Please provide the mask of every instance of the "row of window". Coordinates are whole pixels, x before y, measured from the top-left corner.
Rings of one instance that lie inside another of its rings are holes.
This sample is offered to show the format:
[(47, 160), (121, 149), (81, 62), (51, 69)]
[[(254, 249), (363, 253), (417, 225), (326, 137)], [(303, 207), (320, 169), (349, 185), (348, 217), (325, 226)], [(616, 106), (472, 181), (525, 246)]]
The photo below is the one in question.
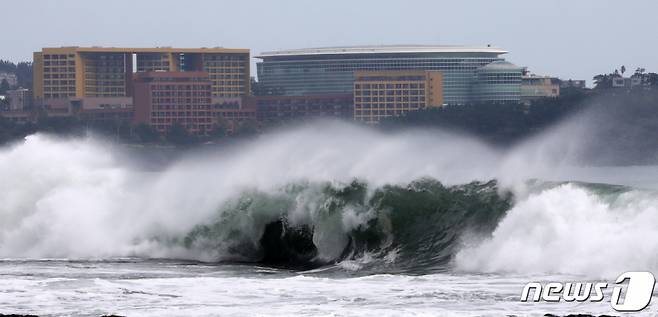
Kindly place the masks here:
[(204, 67), (243, 67), (247, 64), (244, 62), (215, 62), (207, 61), (205, 62), (204, 63)]
[(144, 79), (145, 81), (150, 82), (206, 82), (209, 80), (205, 77), (153, 77), (149, 77)]
[(185, 105), (177, 104), (176, 105), (170, 104), (166, 105), (160, 104), (153, 104), (153, 108), (159, 110), (208, 110), (211, 108), (209, 104), (197, 104), (193, 105), (189, 103)]
[(208, 97), (212, 94), (206, 91), (184, 91), (186, 92), (180, 91), (175, 92), (167, 91), (152, 91), (151, 96), (154, 97), (193, 97), (191, 96), (198, 97)]
[(68, 73), (64, 74), (44, 74), (44, 79), (49, 79), (70, 78), (75, 78), (75, 74), (73, 73)]
[(401, 115), (407, 112), (417, 110), (417, 109), (402, 110), (384, 109), (381, 109), (377, 110), (355, 110), (354, 114), (356, 115), (354, 116), (386, 116)]
[(353, 59), (349, 58), (328, 60), (310, 60), (266, 61), (258, 63), (258, 67), (275, 66), (286, 66), (291, 67), (298, 66), (321, 65), (369, 65), (392, 64), (434, 64), (455, 66), (458, 65), (487, 64), (502, 59), (489, 57), (474, 57), (470, 58), (462, 57), (457, 58), (425, 57), (395, 57), (393, 58), (367, 58)]
[(62, 59), (73, 58), (76, 56), (73, 54), (67, 54), (69, 55), (61, 54), (44, 54), (43, 56), (44, 60), (57, 59)]
[(228, 74), (245, 74), (245, 69), (243, 68), (205, 68), (202, 70), (211, 74), (223, 73)]
[(187, 105), (196, 104), (202, 104), (209, 105), (211, 101), (209, 98), (171, 98), (173, 99), (161, 98), (163, 99), (157, 98), (159, 99), (153, 99), (152, 102), (154, 105), (158, 105), (160, 107), (165, 106), (172, 105), (189, 104)]
[(143, 66), (169, 66), (169, 61), (165, 59), (166, 60), (139, 60), (137, 61), (137, 65), (138, 67)]
[(68, 91), (74, 92), (75, 90), (75, 86), (60, 86), (62, 87), (56, 86), (46, 86), (48, 87), (44, 87), (44, 91), (47, 92), (70, 92)]
[(48, 67), (44, 67), (44, 73), (49, 73), (47, 72), (56, 73), (54, 72), (62, 73), (69, 72), (74, 73), (75, 71), (75, 67), (56, 67), (50, 66)]
[(212, 79), (243, 79), (241, 78), (245, 75), (241, 74), (222, 74), (218, 75), (214, 74), (210, 74), (209, 78)]
[(215, 61), (236, 60), (243, 61), (247, 60), (247, 56), (243, 54), (204, 54), (204, 60), (207, 61)]
[(125, 74), (126, 72), (124, 68), (122, 67), (114, 67), (110, 68), (106, 67), (88, 67), (86, 68), (85, 69), (85, 73), (89, 74), (98, 73), (104, 73)]
[(85, 82), (89, 83), (93, 83), (97, 81), (109, 80), (112, 81), (112, 80), (117, 81), (122, 81), (122, 82), (126, 80), (126, 77), (123, 76), (123, 74), (113, 74), (115, 75), (109, 74), (97, 74), (95, 75), (91, 75), (85, 76)]
[(228, 98), (238, 97), (242, 96), (242, 93), (216, 93), (213, 95), (217, 97)]
[(125, 88), (123, 87), (112, 87), (105, 86), (101, 87), (85, 87), (85, 91), (88, 93), (125, 93)]
[(230, 112), (215, 112), (216, 115), (223, 118), (236, 119), (245, 119), (252, 118), (256, 116), (255, 112), (241, 112), (243, 111), (237, 112), (232, 111)]
[(124, 87), (125, 89), (125, 83), (122, 79), (121, 81), (86, 81), (85, 83), (85, 87), (96, 87), (100, 88), (107, 87)]
[(44, 84), (45, 86), (64, 85), (75, 85), (75, 80), (44, 80)]
[(422, 83), (400, 83), (392, 84), (394, 83), (382, 84), (367, 84), (355, 83), (354, 87), (355, 90), (364, 89), (394, 89), (392, 88), (401, 89), (424, 89), (426, 84)]
[(88, 61), (84, 63), (84, 64), (86, 68), (101, 67), (124, 67), (125, 63), (122, 61)]
[(379, 102), (381, 103), (362, 104), (358, 104), (358, 103), (354, 105), (354, 109), (416, 109), (420, 108), (425, 107), (425, 103), (418, 102), (400, 103), (389, 103)]
[(244, 85), (244, 83), (243, 81), (221, 80), (213, 80), (213, 85), (233, 86), (239, 86)]
[(213, 120), (209, 118), (208, 119), (200, 118), (186, 118), (183, 117), (179, 118), (152, 118), (150, 123), (158, 129), (165, 129), (174, 124), (180, 124), (189, 129), (194, 130), (202, 128), (209, 129)]
[(354, 99), (355, 103), (359, 103), (380, 102), (390, 102), (388, 103), (397, 102), (425, 102), (425, 96), (411, 96), (409, 97), (355, 97)]
[(398, 95), (405, 96), (414, 95), (421, 96), (425, 95), (425, 90), (413, 89), (415, 90), (364, 90), (366, 91), (358, 90), (354, 91), (354, 96), (391, 96)]
[(170, 85), (156, 84), (151, 86), (151, 90), (156, 92), (161, 91), (166, 94), (179, 93), (183, 93), (180, 91), (205, 91), (209, 90), (212, 86), (203, 84), (195, 85), (184, 84), (178, 85)]
[(67, 61), (46, 61), (44, 62), (44, 66), (64, 66), (69, 65), (73, 66), (75, 65), (75, 61), (71, 60)]
[(189, 118), (192, 120), (199, 120), (204, 123), (206, 120), (210, 120), (210, 112), (204, 111), (205, 112), (191, 111), (156, 111), (151, 113), (152, 117), (156, 118), (163, 117), (168, 117)]
[(218, 92), (241, 92), (245, 89), (244, 88), (243, 86), (233, 87), (227, 87), (219, 86), (221, 87), (213, 86), (211, 90), (212, 90), (213, 93)]
[(62, 98), (71, 97), (75, 97), (75, 93), (45, 93), (44, 96), (44, 98), (48, 99), (53, 98)]

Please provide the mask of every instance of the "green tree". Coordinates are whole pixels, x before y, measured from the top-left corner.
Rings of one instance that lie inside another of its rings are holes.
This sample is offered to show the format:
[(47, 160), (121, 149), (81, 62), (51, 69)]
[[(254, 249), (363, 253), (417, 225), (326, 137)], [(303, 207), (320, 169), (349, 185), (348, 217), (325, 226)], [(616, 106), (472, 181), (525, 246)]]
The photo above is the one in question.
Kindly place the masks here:
[(259, 126), (257, 121), (255, 120), (246, 120), (239, 123), (234, 132), (233, 135), (237, 137), (245, 137), (254, 136), (258, 134), (259, 130)]
[(18, 86), (32, 90), (33, 88), (33, 66), (31, 62), (19, 62), (16, 66), (16, 73), (18, 84)]
[(4, 110), (8, 109), (9, 105), (9, 99), (7, 98), (3, 99), (0, 99), (0, 110)]
[(177, 123), (171, 126), (167, 131), (165, 137), (167, 141), (172, 144), (179, 145), (187, 145), (193, 143), (194, 140), (192, 135), (188, 131), (185, 127)]
[(231, 123), (227, 120), (222, 118), (218, 118), (218, 121), (213, 127), (209, 134), (210, 138), (223, 138), (227, 136), (229, 131), (230, 125)]
[[(600, 90), (605, 90), (613, 87), (613, 79), (616, 78), (622, 77), (622, 76), (619, 71), (620, 70), (615, 69), (612, 73), (608, 74), (600, 74), (593, 77), (593, 78), (595, 85), (595, 89)], [(622, 66), (622, 67), (623, 72), (621, 73), (625, 72), (625, 66)]]
[(4, 78), (0, 84), (0, 94), (6, 94), (6, 93), (10, 88), (10, 86), (7, 80), (5, 79)]
[(267, 88), (257, 81), (252, 76), (251, 81), (251, 89), (252, 95), (256, 96), (277, 95), (284, 95), (284, 91), (283, 87)]
[(133, 128), (134, 134), (137, 142), (144, 143), (156, 143), (160, 141), (160, 134), (153, 128), (149, 125), (142, 123)]
[(645, 81), (647, 84), (648, 85), (652, 87), (658, 87), (658, 74), (656, 73), (649, 73), (645, 75)]
[(81, 120), (76, 117), (49, 117), (44, 115), (39, 117), (37, 121), (37, 130), (42, 131), (64, 135), (72, 135), (70, 134), (78, 135), (84, 133), (85, 129), (85, 125)]

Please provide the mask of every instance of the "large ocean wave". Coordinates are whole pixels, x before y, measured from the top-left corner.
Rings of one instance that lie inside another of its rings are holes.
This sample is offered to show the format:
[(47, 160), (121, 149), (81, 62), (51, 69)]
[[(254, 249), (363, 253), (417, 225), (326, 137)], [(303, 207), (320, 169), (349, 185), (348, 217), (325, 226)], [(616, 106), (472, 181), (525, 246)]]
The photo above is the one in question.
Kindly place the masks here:
[(296, 269), (329, 268), (359, 272), (396, 272), (419, 273), (437, 271), (552, 273), (607, 275), (630, 269), (658, 271), (658, 198), (654, 191), (630, 187), (562, 181), (579, 177), (559, 153), (562, 145), (556, 136), (543, 136), (540, 140), (504, 152), (469, 138), (438, 131), (415, 131), (393, 134), (380, 133), (340, 123), (322, 123), (279, 133), (229, 148), (187, 154), (156, 170), (142, 168), (150, 162), (120, 146), (90, 138), (65, 140), (36, 134), (21, 142), (0, 150), (0, 258), (27, 258), (104, 259), (120, 257), (165, 258), (217, 262), (236, 261)]

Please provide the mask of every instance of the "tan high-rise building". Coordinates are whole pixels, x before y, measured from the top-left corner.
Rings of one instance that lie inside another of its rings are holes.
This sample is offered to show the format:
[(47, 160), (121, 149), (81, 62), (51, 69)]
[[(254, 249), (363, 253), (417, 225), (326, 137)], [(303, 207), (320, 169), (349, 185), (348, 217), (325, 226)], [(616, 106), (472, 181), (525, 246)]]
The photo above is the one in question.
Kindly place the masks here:
[(222, 98), (248, 95), (250, 90), (250, 54), (248, 49), (209, 48), (114, 48), (92, 47), (63, 47), (59, 48), (43, 48), (41, 52), (34, 52), (34, 97), (38, 104), (44, 100), (125, 97), (133, 97), (133, 72), (166, 71), (170, 72), (203, 71), (208, 73), (211, 84), (212, 97)]
[(403, 115), (408, 112), (433, 107), (440, 107), (444, 104), (443, 91), (443, 78), (441, 72), (431, 71), (405, 71), (355, 71), (354, 76), (354, 119), (368, 123), (377, 123), (383, 118)]

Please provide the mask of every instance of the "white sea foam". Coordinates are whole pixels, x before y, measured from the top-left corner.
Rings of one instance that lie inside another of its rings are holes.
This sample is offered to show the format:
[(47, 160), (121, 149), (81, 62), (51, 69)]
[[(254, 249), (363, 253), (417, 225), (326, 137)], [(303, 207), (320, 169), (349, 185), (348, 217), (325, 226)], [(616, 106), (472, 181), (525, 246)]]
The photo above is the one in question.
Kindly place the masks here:
[(530, 195), (516, 204), (499, 224), (492, 237), (463, 249), (457, 255), (455, 261), (459, 269), (478, 272), (551, 273), (580, 274), (592, 277), (614, 277), (624, 271), (649, 271), (658, 272), (658, 196), (653, 193), (632, 191), (611, 197), (593, 192), (573, 184), (566, 184)]
[[(528, 178), (555, 179), (607, 180), (607, 170), (579, 169), (569, 165), (570, 156), (560, 156), (560, 149), (577, 147), (572, 139), (566, 145), (557, 141), (566, 134), (575, 133), (572, 127), (554, 130), (507, 152), (498, 150), (471, 138), (439, 131), (412, 131), (396, 133), (382, 133), (338, 122), (321, 122), (261, 137), (230, 149), (186, 155), (160, 172), (147, 172), (134, 167), (131, 156), (118, 147), (92, 138), (62, 140), (39, 134), (30, 136), (24, 142), (0, 149), (0, 258), (97, 258), (125, 256), (171, 257), (210, 260), (220, 259), (222, 250), (191, 250), (161, 242), (170, 238), (182, 237), (195, 226), (215, 219), (220, 206), (244, 190), (257, 190), (277, 196), (282, 185), (299, 181), (348, 183), (355, 178), (368, 182), (372, 188), (390, 183), (398, 184), (429, 176), (449, 185), (496, 178), (517, 194), (518, 202), (501, 223), (491, 239), (463, 250), (457, 258), (458, 267), (475, 271), (607, 272), (622, 269), (654, 269), (658, 228), (654, 200), (630, 192), (614, 205), (601, 201), (599, 197), (573, 185), (563, 186), (540, 193), (528, 193), (525, 183)], [(322, 255), (331, 258), (341, 251), (347, 242), (343, 233), (367, 221), (369, 217), (346, 210), (329, 231), (316, 231), (314, 240)], [(316, 212), (319, 192), (311, 188), (298, 197), (292, 209), (284, 211), (292, 222), (308, 223), (320, 216)], [(263, 230), (251, 223), (235, 223), (256, 242)], [(276, 218), (281, 212), (273, 209), (271, 215), (259, 215), (262, 221)], [(656, 168), (648, 168), (642, 174), (656, 175)]]

